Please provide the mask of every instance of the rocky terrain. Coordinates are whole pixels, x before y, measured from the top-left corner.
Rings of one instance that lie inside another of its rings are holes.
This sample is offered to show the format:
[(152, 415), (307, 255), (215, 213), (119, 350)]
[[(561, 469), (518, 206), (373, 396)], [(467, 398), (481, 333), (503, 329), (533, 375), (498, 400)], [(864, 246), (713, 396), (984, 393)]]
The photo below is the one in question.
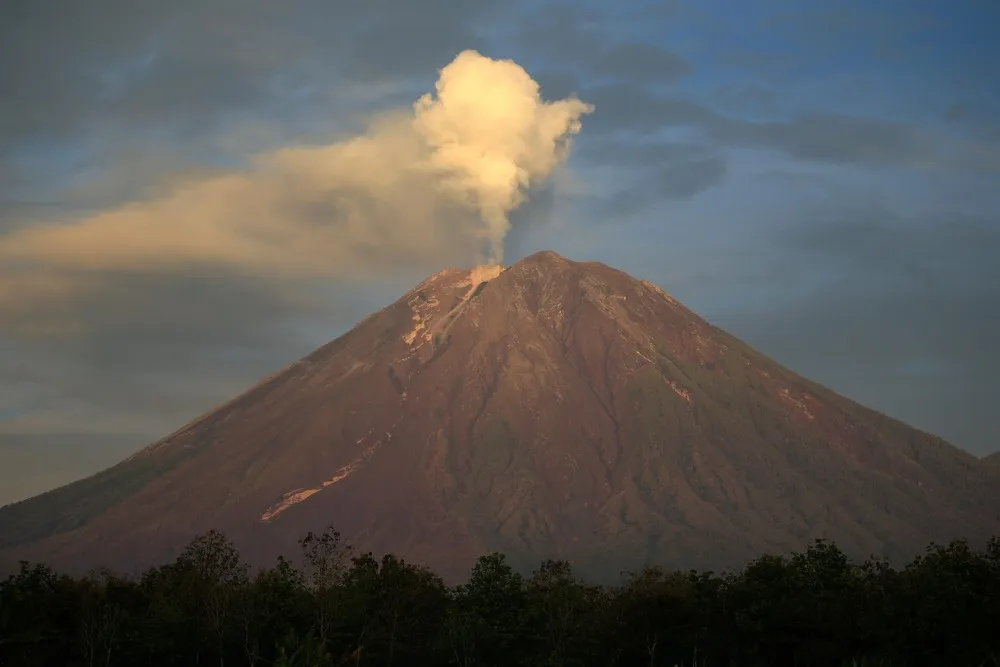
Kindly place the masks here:
[(499, 549), (526, 568), (546, 557), (571, 559), (581, 572), (604, 578), (646, 562), (703, 569), (737, 566), (759, 553), (803, 549), (813, 538), (828, 537), (853, 556), (876, 554), (905, 561), (932, 542), (964, 537), (976, 542), (1000, 532), (1000, 468), (800, 377), (697, 316), (658, 287), (599, 263), (575, 262), (545, 251), (506, 268), (449, 269), (437, 273), (342, 336), (192, 423), (105, 472), (0, 510), (0, 549), (8, 562), (27, 557), (77, 571), (99, 565), (133, 569), (173, 559), (192, 537), (213, 528), (221, 530), (256, 564), (270, 564), (278, 554), (295, 555), (297, 537), (333, 524), (360, 550), (389, 551), (460, 578), (479, 554)]

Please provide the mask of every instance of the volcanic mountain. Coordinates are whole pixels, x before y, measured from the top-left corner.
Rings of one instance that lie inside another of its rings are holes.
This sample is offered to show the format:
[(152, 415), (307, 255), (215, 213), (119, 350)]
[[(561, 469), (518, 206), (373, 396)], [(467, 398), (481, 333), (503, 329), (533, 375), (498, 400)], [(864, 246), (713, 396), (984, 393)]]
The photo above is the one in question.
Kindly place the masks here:
[(278, 554), (295, 555), (299, 536), (333, 525), (358, 549), (393, 553), (431, 566), (447, 577), (462, 577), (477, 555), (499, 549), (525, 567), (547, 557), (570, 559), (585, 575), (605, 577), (644, 563), (705, 569), (741, 565), (757, 554), (803, 549), (815, 537), (831, 538), (850, 555), (909, 559), (931, 542), (965, 537), (976, 543), (1000, 530), (1000, 471), (949, 444), (801, 378), (694, 314), (658, 287), (599, 263), (571, 261), (544, 251), (510, 266), (440, 271), (336, 340), (107, 471), (0, 510), (0, 544), (8, 557), (39, 559), (73, 571), (101, 565), (128, 570), (172, 559), (196, 534), (215, 528), (229, 536), (253, 564), (270, 564)]

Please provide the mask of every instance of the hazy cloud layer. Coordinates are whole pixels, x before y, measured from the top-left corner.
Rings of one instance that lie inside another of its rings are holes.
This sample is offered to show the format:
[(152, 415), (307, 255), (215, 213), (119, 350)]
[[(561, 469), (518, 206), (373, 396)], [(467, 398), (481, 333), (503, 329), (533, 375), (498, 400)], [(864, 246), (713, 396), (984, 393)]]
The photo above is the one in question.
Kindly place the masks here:
[(32, 435), (20, 433), (16, 435), (0, 434), (0, 458), (7, 469), (16, 470), (18, 474), (5, 477), (0, 489), (0, 506), (34, 495), (41, 489), (50, 489), (75, 481), (83, 475), (94, 473), (114, 465), (146, 444), (142, 435), (111, 436), (104, 434), (97, 436), (82, 434), (75, 429), (67, 434)]

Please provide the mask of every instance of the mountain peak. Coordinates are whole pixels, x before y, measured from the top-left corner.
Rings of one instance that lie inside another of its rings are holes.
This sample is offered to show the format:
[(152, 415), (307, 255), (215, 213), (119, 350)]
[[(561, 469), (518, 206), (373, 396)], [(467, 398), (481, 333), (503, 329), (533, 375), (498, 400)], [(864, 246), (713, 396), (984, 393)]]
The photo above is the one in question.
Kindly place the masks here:
[(552, 250), (544, 250), (536, 252), (521, 259), (517, 264), (550, 264), (563, 265), (573, 263), (566, 258)]
[(0, 546), (13, 561), (26, 556), (72, 568), (144, 566), (171, 558), (195, 535), (214, 528), (226, 533), (254, 564), (295, 553), (297, 538), (331, 524), (360, 549), (395, 553), (458, 579), (482, 552), (503, 551), (526, 568), (544, 558), (568, 558), (596, 577), (647, 563), (713, 569), (737, 565), (760, 553), (802, 549), (815, 537), (833, 538), (850, 555), (909, 559), (931, 542), (990, 537), (1000, 500), (997, 468), (934, 438), (865, 408), (796, 375), (698, 317), (655, 285), (596, 262), (575, 262), (543, 250), (506, 267), (491, 265), (439, 271), (344, 335), (131, 458), (91, 478), (0, 510)]

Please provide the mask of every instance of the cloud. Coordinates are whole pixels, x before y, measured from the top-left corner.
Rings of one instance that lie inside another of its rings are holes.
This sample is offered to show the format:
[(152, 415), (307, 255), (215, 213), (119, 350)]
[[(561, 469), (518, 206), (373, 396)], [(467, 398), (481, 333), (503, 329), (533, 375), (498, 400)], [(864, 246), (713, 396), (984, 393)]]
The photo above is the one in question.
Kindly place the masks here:
[[(497, 5), (480, 0), (431, 0), (417, 4), (400, 0), (301, 0), (294, 10), (263, 0), (178, 0), (166, 4), (142, 0), (97, 0), (85, 10), (70, 0), (39, 3), (15, 0), (4, 4), (4, 20), (0, 21), (0, 88), (3, 92), (3, 111), (0, 115), (0, 226), (11, 216), (9, 202), (57, 202), (66, 211), (77, 206), (94, 207), (93, 196), (66, 192), (67, 180), (83, 180), (96, 171), (104, 172), (102, 191), (119, 202), (146, 196), (138, 189), (165, 176), (160, 165), (150, 165), (149, 155), (174, 153), (182, 166), (232, 164), (247, 154), (277, 145), (273, 141), (233, 147), (217, 143), (238, 128), (265, 124), (284, 141), (328, 141), (334, 132), (345, 132), (359, 110), (385, 106), (387, 96), (394, 106), (414, 100), (416, 93), (397, 98), (408, 74), (420, 75), (419, 91), (433, 82), (433, 71), (460, 50), (478, 44), (475, 22), (497, 13)], [(145, 156), (128, 171), (118, 170), (124, 150)]]
[(596, 108), (592, 118), (588, 119), (588, 134), (602, 134), (622, 131), (637, 134), (656, 132), (664, 128), (682, 126), (702, 127), (721, 122), (722, 118), (709, 108), (695, 101), (678, 97), (657, 95), (644, 86), (629, 82), (617, 82), (584, 89), (583, 94)]
[(722, 142), (779, 149), (796, 158), (842, 164), (853, 163), (912, 167), (926, 165), (933, 161), (933, 148), (925, 136), (913, 126), (905, 123), (831, 113), (802, 113), (787, 121), (769, 122), (748, 122), (717, 118), (704, 126), (708, 134)]
[(1000, 356), (990, 353), (1000, 333), (1000, 312), (992, 305), (1000, 301), (1000, 271), (994, 259), (1000, 252), (1000, 231), (995, 220), (955, 216), (939, 217), (930, 211), (917, 217), (899, 214), (875, 201), (854, 200), (847, 193), (837, 192), (841, 201), (787, 211), (785, 220), (762, 236), (755, 252), (772, 277), (769, 283), (759, 283), (739, 298), (747, 305), (705, 315), (799, 373), (865, 404), (944, 437), (976, 454), (995, 450), (1000, 442), (995, 426), (994, 381), (1000, 373)]
[(500, 8), (485, 0), (423, 0), (419, 3), (379, 0), (371, 3), (340, 3), (354, 6), (349, 12), (362, 15), (357, 27), (344, 35), (353, 64), (343, 72), (350, 80), (367, 82), (424, 75), (460, 49), (485, 49), (485, 44), (470, 24), (470, 18), (475, 17), (485, 21)]
[(717, 150), (709, 145), (667, 140), (653, 141), (645, 139), (632, 141), (622, 138), (601, 137), (583, 142), (575, 149), (576, 155), (592, 165), (601, 166), (646, 168), (671, 162), (686, 161), (707, 156)]
[(574, 67), (592, 68), (598, 54), (598, 46), (606, 42), (607, 17), (590, 7), (574, 2), (556, 1), (558, 2), (532, 4), (529, 11), (519, 17), (515, 35), (518, 51), (532, 57), (537, 57), (547, 62)]
[(853, 207), (844, 203), (810, 214), (810, 224), (802, 224), (783, 230), (781, 241), (786, 248), (809, 255), (813, 264), (822, 260), (839, 269), (846, 281), (913, 290), (929, 297), (945, 286), (970, 294), (1000, 292), (1000, 270), (992, 260), (1000, 251), (1000, 229), (994, 221), (953, 214), (943, 219), (922, 220), (904, 217), (875, 202), (860, 201)]
[(146, 444), (140, 437), (126, 435), (122, 436), (73, 434), (29, 435), (21, 434), (13, 436), (0, 433), (0, 460), (4, 460), (4, 467), (19, 473), (5, 477), (0, 485), (0, 506), (26, 498), (42, 491), (60, 486), (113, 465)]
[(679, 153), (678, 159), (664, 162), (647, 167), (645, 173), (639, 177), (633, 176), (629, 185), (620, 189), (608, 197), (601, 203), (601, 207), (609, 217), (616, 218), (633, 214), (645, 210), (650, 206), (663, 201), (689, 199), (710, 188), (720, 185), (724, 181), (727, 174), (727, 164), (724, 158), (716, 154), (685, 158)]
[(573, 73), (565, 70), (541, 70), (534, 75), (535, 80), (539, 83), (542, 95), (546, 98), (554, 99), (578, 96), (581, 86), (579, 78)]
[[(541, 102), (531, 78), (516, 65), (467, 53), (443, 70), (437, 89), (414, 106), (374, 116), (364, 134), (320, 145), (280, 147), (253, 155), (246, 168), (175, 169), (186, 161), (158, 152), (151, 164), (137, 146), (118, 144), (123, 165), (71, 183), (77, 202), (114, 202), (132, 189), (121, 181), (133, 171), (136, 186), (152, 173), (160, 177), (127, 203), (82, 213), (59, 206), (7, 207), (11, 222), (0, 230), (0, 404), (13, 408), (0, 424), (0, 441), (64, 449), (69, 432), (90, 449), (88, 434), (137, 447), (175, 429), (207, 409), (331, 339), (441, 265), (475, 261), (491, 238), (501, 238), (503, 215), (529, 193), (540, 198), (513, 209), (512, 221), (521, 238), (545, 219), (555, 197), (553, 184), (545, 180), (569, 149), (565, 137), (579, 127), (580, 101)], [(79, 460), (78, 475), (110, 462), (123, 450), (114, 447), (98, 464)], [(54, 477), (34, 480), (32, 491), (66, 480)], [(281, 133), (262, 137), (266, 145), (283, 138)], [(483, 77), (492, 84), (483, 95)]]
[(660, 47), (642, 43), (627, 43), (617, 45), (602, 54), (596, 65), (595, 70), (599, 75), (653, 84), (671, 83), (690, 72), (692, 66), (687, 60)]
[(780, 120), (754, 121), (722, 113), (695, 99), (657, 93), (648, 86), (622, 80), (617, 82), (583, 88), (582, 95), (597, 108), (587, 122), (588, 138), (650, 137), (671, 129), (680, 128), (699, 133), (702, 140), (713, 143), (718, 151), (730, 148), (752, 148), (773, 150), (799, 160), (836, 165), (864, 165), (908, 169), (952, 169), (987, 172), (1000, 171), (1000, 150), (995, 145), (959, 140), (935, 134), (922, 127), (907, 122), (867, 116), (827, 112), (804, 112), (791, 114)]
[(868, 164), (912, 167), (932, 164), (937, 155), (930, 140), (914, 126), (905, 123), (832, 113), (802, 113), (785, 120), (757, 122), (726, 116), (695, 100), (657, 94), (645, 87), (627, 81), (584, 89), (584, 94), (597, 108), (588, 125), (588, 134), (606, 134), (624, 131), (633, 134), (654, 134), (666, 128), (685, 127), (696, 129), (719, 147), (754, 147), (775, 149), (795, 158), (839, 164)]
[[(262, 378), (337, 336), (374, 309), (394, 299), (416, 279), (403, 273), (397, 281), (331, 285), (326, 281), (275, 281), (204, 269), (181, 273), (84, 273), (93, 282), (65, 299), (52, 294), (34, 301), (18, 301), (18, 309), (0, 319), (0, 401), (10, 412), (0, 423), (0, 433), (80, 433), (138, 435), (147, 442), (168, 433), (220, 401), (233, 396)], [(59, 280), (59, 286), (73, 283), (69, 280)]]
[(475, 259), (489, 241), (492, 260), (501, 261), (510, 211), (520, 206), (532, 185), (543, 183), (567, 155), (569, 136), (580, 130), (580, 118), (593, 108), (576, 98), (543, 103), (534, 80), (514, 62), (493, 60), (466, 50), (440, 71), (435, 93), (422, 96), (411, 109), (379, 114), (363, 135), (324, 146), (285, 147), (254, 156), (249, 168), (180, 181), (166, 195), (125, 204), (78, 219), (20, 229), (0, 238), (0, 256), (22, 270), (128, 271), (221, 265), (252, 273), (258, 271), (289, 277), (356, 277), (360, 274)]
[[(543, 170), (568, 150), (552, 108), (536, 98), (536, 128), (503, 124), (504, 137), (521, 142), (494, 162), (457, 166), (451, 133), (473, 142), (461, 113), (438, 111), (421, 130), (412, 103), (433, 81), (432, 68), (474, 41), (469, 21), (486, 3), (440, 0), (441, 19), (404, 52), (397, 47), (416, 21), (393, 13), (393, 3), (318, 2), (303, 15), (251, 0), (249, 8), (216, 2), (166, 10), (106, 0), (107, 11), (80, 13), (68, 5), (24, 5), (23, 35), (0, 21), (0, 86), (5, 92), (0, 134), (0, 403), (17, 408), (0, 423), (0, 437), (30, 447), (52, 438), (63, 449), (68, 435), (121, 438), (139, 447), (331, 339), (441, 265), (468, 264), (489, 248), (489, 230), (481, 215), (530, 195), (510, 216), (522, 238), (544, 218), (556, 195)], [(511, 107), (525, 111), (532, 79), (514, 64), (500, 61), (486, 76), (520, 99)], [(497, 178), (478, 190), (469, 184), (504, 160), (517, 159), (516, 186), (505, 189)], [(461, 77), (430, 96), (424, 114), (461, 97)], [(342, 67), (375, 43), (395, 46), (355, 67)], [(53, 38), (57, 51), (25, 37), (29, 29)], [(427, 78), (420, 83), (399, 79), (411, 72)], [(552, 139), (549, 158), (542, 155), (546, 135)], [(546, 100), (562, 97), (543, 90)]]
[(752, 114), (774, 114), (778, 109), (779, 95), (772, 89), (756, 83), (744, 83), (723, 87), (712, 96), (729, 112), (740, 111)]
[[(244, 92), (253, 87), (263, 94), (267, 74), (300, 53), (301, 44), (267, 28), (287, 22), (289, 17), (266, 11), (265, 3), (254, 0), (242, 4), (243, 11), (225, 12), (225, 3), (204, 4), (191, 2), (167, 5), (140, 0), (103, 0), (85, 10), (69, 0), (60, 0), (42, 5), (25, 0), (16, 0), (6, 11), (18, 20), (5, 21), (0, 35), (0, 86), (5, 92), (5, 112), (0, 120), (0, 138), (14, 142), (64, 140), (94, 123), (154, 118), (173, 122), (200, 116), (249, 101)], [(181, 118), (165, 113), (186, 104)], [(200, 97), (184, 96), (184, 89), (204, 94)], [(156, 102), (167, 103), (168, 109), (157, 108)], [(228, 39), (218, 39), (223, 27)]]
[(491, 61), (472, 51), (465, 51), (443, 70), (436, 86), (438, 96), (424, 95), (415, 105), (415, 128), (430, 146), (430, 169), (446, 176), (439, 186), (462, 199), (470, 196), (487, 226), (493, 260), (501, 261), (503, 252), (503, 240), (509, 228), (508, 213), (523, 202), (524, 193), (533, 183), (545, 180), (568, 153), (567, 137), (580, 131), (582, 116), (595, 108), (575, 98), (544, 104), (539, 97), (539, 87), (524, 70), (511, 61)]
[(954, 444), (976, 454), (997, 450), (1000, 436), (996, 429), (995, 385), (1000, 363), (989, 351), (1000, 334), (1000, 319), (989, 306), (1000, 298), (997, 290), (986, 286), (970, 292), (948, 283), (931, 292), (916, 284), (909, 288), (866, 290), (862, 284), (821, 285), (802, 298), (740, 314), (716, 315), (711, 320), (804, 376), (821, 383), (857, 401), (950, 440)]
[(798, 6), (793, 10), (775, 12), (761, 21), (761, 27), (770, 31), (785, 32), (811, 47), (810, 55), (818, 57), (843, 49), (846, 45), (868, 56), (877, 56), (881, 58), (902, 57), (912, 54), (915, 46), (934, 38), (934, 31), (941, 27), (930, 12), (919, 9), (903, 14), (896, 12), (886, 12), (870, 6), (860, 4), (837, 7), (816, 6), (812, 7)]
[(429, 0), (418, 4), (402, 1), (301, 0), (294, 11), (265, 0), (177, 0), (168, 4), (143, 0), (98, 0), (84, 8), (71, 0), (36, 3), (29, 0), (5, 2), (5, 20), (0, 23), (0, 90), (4, 90), (4, 112), (0, 117), (0, 143), (73, 138), (94, 125), (159, 121), (186, 124), (199, 133), (212, 133), (204, 124), (217, 122), (222, 114), (243, 112), (284, 99), (282, 83), (328, 83), (343, 73), (368, 82), (428, 71), (454, 53), (476, 43), (472, 22), (496, 6), (483, 0)]

